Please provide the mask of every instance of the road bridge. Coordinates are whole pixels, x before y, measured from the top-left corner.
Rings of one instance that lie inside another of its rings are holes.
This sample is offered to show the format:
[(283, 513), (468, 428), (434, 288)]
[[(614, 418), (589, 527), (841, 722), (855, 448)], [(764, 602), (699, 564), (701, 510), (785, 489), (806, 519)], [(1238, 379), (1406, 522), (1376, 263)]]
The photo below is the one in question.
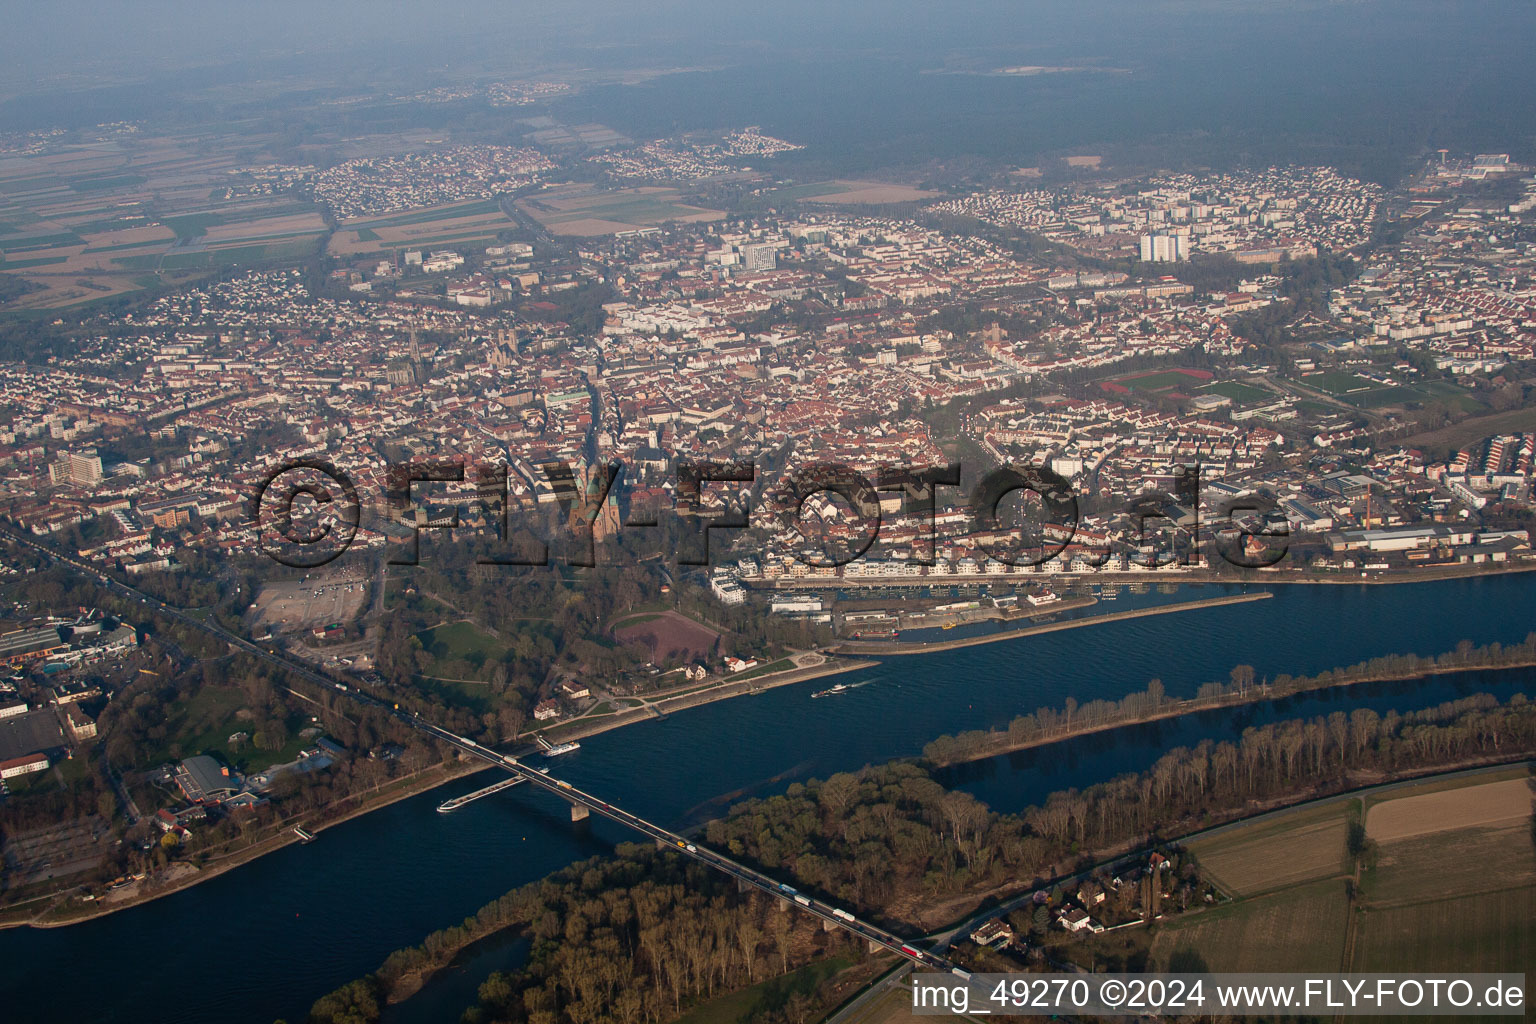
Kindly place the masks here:
[(107, 575), (98, 568), (3, 527), (0, 534), (59, 563), (95, 577), (106, 589), (186, 626), (212, 635), (236, 649), (359, 704), (382, 710), (407, 726), (447, 744), (466, 755), (506, 771), (514, 777), (571, 804), (572, 808), (605, 817), (736, 880), (739, 886), (753, 888), (867, 940), (873, 947), (882, 947), (921, 967), (969, 976), (944, 957), (919, 947), (829, 902), (801, 893), (791, 886), (584, 791), (567, 782), (435, 724), (277, 652), (276, 647), (263, 647), (212, 622), (200, 619)]

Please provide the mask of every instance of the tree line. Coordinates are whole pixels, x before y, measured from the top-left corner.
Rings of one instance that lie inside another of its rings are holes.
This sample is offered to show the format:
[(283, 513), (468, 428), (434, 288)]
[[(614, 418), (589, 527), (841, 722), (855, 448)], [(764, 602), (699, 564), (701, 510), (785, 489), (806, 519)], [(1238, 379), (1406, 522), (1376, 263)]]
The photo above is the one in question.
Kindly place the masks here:
[(1496, 642), (1478, 647), (1465, 640), (1454, 650), (1431, 657), (1410, 653), (1379, 656), (1344, 668), (1327, 670), (1312, 676), (1283, 674), (1256, 682), (1253, 666), (1234, 666), (1227, 682), (1213, 681), (1201, 684), (1193, 698), (1170, 698), (1161, 679), (1152, 679), (1146, 688), (1117, 700), (1097, 699), (1081, 705), (1070, 696), (1060, 708), (1043, 708), (1015, 717), (1005, 729), (968, 731), (939, 737), (924, 746), (924, 758), (935, 766), (947, 766), (1115, 727), (1214, 708), (1278, 699), (1300, 693), (1365, 682), (1408, 679), (1469, 670), (1536, 666), (1536, 633), (1530, 633), (1521, 644), (1505, 645)]

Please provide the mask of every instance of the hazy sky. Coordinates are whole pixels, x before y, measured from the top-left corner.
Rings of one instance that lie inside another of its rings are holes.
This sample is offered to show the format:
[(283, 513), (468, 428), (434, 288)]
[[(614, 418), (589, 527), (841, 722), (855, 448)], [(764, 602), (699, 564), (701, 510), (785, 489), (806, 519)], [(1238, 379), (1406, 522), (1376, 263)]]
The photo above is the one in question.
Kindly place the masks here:
[[(1536, 93), (1536, 3), (1524, 0), (638, 0), (317, 0), (239, 3), (142, 0), (138, 2), (27, 4), (9, 0), (0, 37), (0, 130), (170, 115), (197, 124), (284, 94), (407, 92), (466, 79), (699, 66), (728, 69), (735, 78), (596, 91), (584, 109), (567, 113), (657, 132), (776, 120), (799, 138), (861, 103), (871, 118), (890, 118), (889, 140), (912, 113), (940, 126), (944, 116), (965, 116), (983, 91), (1006, 127), (1012, 97), (1037, 103), (1032, 124), (1056, 116), (1092, 126), (1106, 139), (1161, 132), (1303, 130), (1326, 142), (1371, 136), (1405, 152), (1423, 146), (1448, 126), (1475, 129), (1467, 143), (1536, 152), (1531, 99)], [(939, 69), (984, 71), (1015, 64), (1084, 64), (1130, 68), (1118, 80), (1020, 81), (1013, 94), (915, 73)], [(1000, 130), (986, 122), (971, 134)]]
[[(589, 59), (607, 49), (668, 60), (748, 49), (833, 52), (884, 49), (936, 56), (947, 50), (998, 49), (1088, 55), (1170, 44), (1184, 27), (1205, 32), (1212, 25), (1278, 12), (1301, 19), (1341, 7), (1339, 0), (761, 0), (752, 3), (723, 0), (452, 0), (322, 0), (237, 3), (135, 0), (119, 3), (22, 3), (10, 0), (0, 38), (0, 72), (10, 86), (67, 76), (82, 82), (95, 74), (142, 78), (172, 66), (277, 61), (286, 69), (294, 66), (286, 57), (311, 54), (310, 69), (324, 69), (324, 57), (345, 54), (393, 59), (405, 65), (438, 65), (520, 57)], [(1359, 10), (1362, 19), (1418, 5), (1412, 0), (1362, 0), (1341, 5)], [(1435, 0), (1441, 9), (1458, 5)]]

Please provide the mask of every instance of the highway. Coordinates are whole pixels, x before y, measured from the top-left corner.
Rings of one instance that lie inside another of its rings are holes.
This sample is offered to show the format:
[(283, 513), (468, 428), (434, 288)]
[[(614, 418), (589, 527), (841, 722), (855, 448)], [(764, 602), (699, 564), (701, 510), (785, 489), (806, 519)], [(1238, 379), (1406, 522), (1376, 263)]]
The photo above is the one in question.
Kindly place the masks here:
[(201, 620), (104, 574), (101, 569), (59, 552), (11, 530), (0, 528), (0, 534), (57, 562), (96, 577), (104, 587), (184, 625), (209, 633), (239, 650), (358, 703), (384, 711), (411, 728), (449, 744), (468, 755), (502, 769), (567, 802), (617, 822), (711, 868), (898, 955), (920, 967), (963, 974), (948, 959), (918, 947), (827, 902), (814, 899), (773, 878), (611, 804), (547, 774), (387, 703), (303, 664), (239, 636), (214, 623)]

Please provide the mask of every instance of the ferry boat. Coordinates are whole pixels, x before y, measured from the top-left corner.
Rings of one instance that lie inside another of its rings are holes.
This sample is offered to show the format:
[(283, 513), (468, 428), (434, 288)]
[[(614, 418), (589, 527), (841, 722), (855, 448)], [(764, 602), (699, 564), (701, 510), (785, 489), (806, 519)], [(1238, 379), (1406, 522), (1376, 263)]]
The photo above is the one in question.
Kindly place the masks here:
[(574, 741), (557, 744), (553, 744), (540, 735), (535, 738), (541, 747), (545, 757), (553, 757), (572, 752), (580, 749), (580, 744)]
[(812, 699), (841, 694), (847, 691), (850, 687), (846, 684), (839, 683), (828, 689), (815, 692), (811, 695)]

